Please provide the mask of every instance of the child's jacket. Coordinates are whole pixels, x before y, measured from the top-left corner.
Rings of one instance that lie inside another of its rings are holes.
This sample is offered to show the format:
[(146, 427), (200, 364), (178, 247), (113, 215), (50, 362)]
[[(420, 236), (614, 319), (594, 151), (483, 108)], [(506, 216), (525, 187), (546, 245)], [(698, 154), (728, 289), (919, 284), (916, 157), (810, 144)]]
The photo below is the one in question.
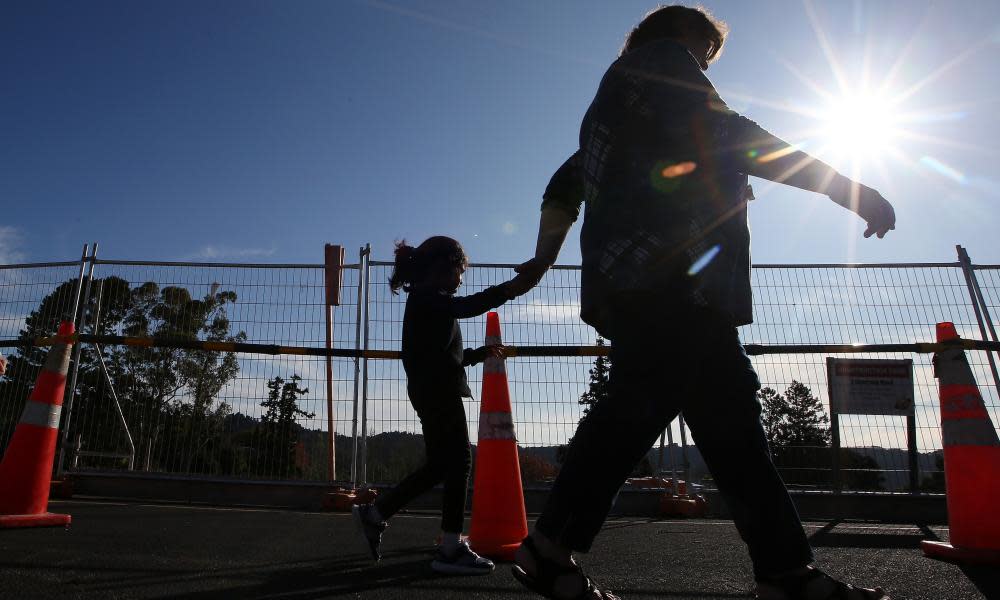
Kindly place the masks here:
[(413, 291), (409, 293), (404, 314), (402, 340), (402, 360), (408, 381), (408, 392), (411, 398), (421, 398), (431, 395), (456, 395), (464, 397), (472, 397), (463, 366), (479, 363), (486, 357), (471, 349), (464, 349), (461, 331), (457, 319), (477, 316), (504, 303), (509, 299), (503, 286), (492, 286), (478, 293), (467, 296), (454, 296), (439, 292)]

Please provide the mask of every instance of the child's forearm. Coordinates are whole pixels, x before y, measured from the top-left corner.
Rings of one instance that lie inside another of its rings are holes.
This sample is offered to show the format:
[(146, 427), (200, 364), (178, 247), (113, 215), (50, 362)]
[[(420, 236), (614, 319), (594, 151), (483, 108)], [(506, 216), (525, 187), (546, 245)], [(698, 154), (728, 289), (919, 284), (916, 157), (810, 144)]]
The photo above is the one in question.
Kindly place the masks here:
[(475, 317), (501, 305), (513, 297), (509, 290), (508, 285), (506, 283), (489, 287), (482, 291), (468, 296), (448, 297), (442, 296), (442, 301), (447, 304), (447, 312), (452, 316), (459, 319)]

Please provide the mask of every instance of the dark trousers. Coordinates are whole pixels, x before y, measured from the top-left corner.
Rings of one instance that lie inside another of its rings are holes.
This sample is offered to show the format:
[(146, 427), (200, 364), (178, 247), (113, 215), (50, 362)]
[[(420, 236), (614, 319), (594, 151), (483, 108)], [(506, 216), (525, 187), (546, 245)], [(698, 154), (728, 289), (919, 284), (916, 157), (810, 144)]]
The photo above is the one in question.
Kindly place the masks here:
[(411, 402), (416, 410), (422, 426), (426, 453), (426, 462), (396, 486), (376, 500), (376, 506), (383, 518), (388, 519), (412, 500), (429, 490), (443, 481), (443, 494), (441, 530), (450, 533), (461, 533), (463, 529), (468, 484), (472, 458), (465, 412), (462, 399), (459, 395), (428, 398), (411, 398)]
[(794, 569), (812, 562), (812, 553), (795, 508), (772, 461), (760, 419), (760, 405), (755, 395), (760, 383), (734, 329), (703, 311), (688, 309), (682, 314), (665, 315), (641, 305), (615, 311), (626, 317), (613, 324), (609, 397), (595, 406), (579, 426), (537, 525), (537, 530), (573, 550), (588, 551), (605, 520), (621, 485), (662, 432), (681, 410), (696, 443), (732, 513), (737, 529), (748, 547), (757, 576)]

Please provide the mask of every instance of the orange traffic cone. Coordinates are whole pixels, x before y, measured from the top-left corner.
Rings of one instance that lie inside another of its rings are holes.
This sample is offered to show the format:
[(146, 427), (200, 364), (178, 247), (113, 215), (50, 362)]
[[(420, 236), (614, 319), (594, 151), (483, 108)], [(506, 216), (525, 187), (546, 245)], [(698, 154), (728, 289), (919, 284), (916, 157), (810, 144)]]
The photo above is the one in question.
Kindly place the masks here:
[[(69, 525), (71, 515), (47, 513), (52, 471), (64, 392), (70, 357), (70, 344), (60, 343), (52, 346), (48, 353), (46, 362), (26, 405), (0, 465), (0, 528)], [(58, 335), (70, 335), (74, 333), (74, 324), (62, 321), (58, 329)]]
[[(516, 440), (514, 432), (506, 373), (503, 359), (489, 357), (484, 363), (480, 423), (473, 493), (472, 514), (469, 538), (471, 547), (478, 553), (499, 560), (512, 560), (522, 540), (528, 533)], [(499, 317), (495, 311), (487, 314), (486, 345), (501, 344)]]
[[(934, 357), (935, 376), (939, 379), (947, 502), (949, 518), (950, 542), (923, 541), (921, 545), (926, 556), (961, 562), (1000, 565), (1000, 517), (995, 510), (1000, 504), (1000, 441), (988, 414), (963, 350), (956, 348), (937, 352)], [(951, 321), (937, 324), (937, 341), (941, 342), (959, 338), (954, 325)]]

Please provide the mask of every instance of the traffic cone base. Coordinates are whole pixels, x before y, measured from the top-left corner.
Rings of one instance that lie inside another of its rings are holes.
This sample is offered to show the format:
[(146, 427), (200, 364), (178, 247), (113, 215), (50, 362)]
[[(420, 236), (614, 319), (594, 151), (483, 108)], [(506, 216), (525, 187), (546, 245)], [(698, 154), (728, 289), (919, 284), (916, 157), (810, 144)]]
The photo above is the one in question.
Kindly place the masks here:
[(982, 549), (975, 549), (963, 547), (957, 548), (945, 542), (923, 540), (921, 544), (921, 549), (926, 556), (946, 561), (967, 564), (975, 564), (1000, 566), (1000, 550)]
[(21, 515), (0, 515), (0, 529), (28, 527), (65, 526), (69, 526), (72, 520), (71, 515), (66, 514), (48, 513)]
[(994, 473), (1000, 473), (1000, 446), (952, 446), (944, 449), (945, 478), (948, 491), (947, 499), (950, 539), (964, 549), (1000, 551), (1000, 519), (995, 516), (997, 503), (1000, 499), (1000, 479)]

